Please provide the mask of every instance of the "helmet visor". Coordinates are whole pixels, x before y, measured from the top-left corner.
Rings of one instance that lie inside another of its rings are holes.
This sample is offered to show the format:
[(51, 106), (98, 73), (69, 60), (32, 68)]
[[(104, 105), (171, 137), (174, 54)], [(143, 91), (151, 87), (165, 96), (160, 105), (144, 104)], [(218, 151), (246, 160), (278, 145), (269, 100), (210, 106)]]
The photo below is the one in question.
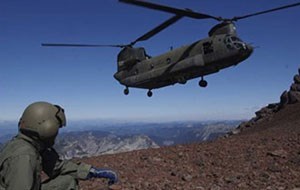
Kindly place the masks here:
[(59, 123), (59, 128), (64, 127), (62, 126), (66, 126), (66, 120), (65, 116), (64, 109), (57, 105), (53, 105), (58, 109), (57, 111), (55, 115), (55, 116)]

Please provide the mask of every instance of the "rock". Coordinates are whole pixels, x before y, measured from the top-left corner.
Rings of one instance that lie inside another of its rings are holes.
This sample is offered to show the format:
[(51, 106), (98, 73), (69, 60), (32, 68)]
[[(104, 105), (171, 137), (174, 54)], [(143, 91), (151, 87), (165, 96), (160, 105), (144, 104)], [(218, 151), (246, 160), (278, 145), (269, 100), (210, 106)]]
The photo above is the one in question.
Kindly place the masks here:
[(290, 91), (300, 91), (300, 84), (293, 83), (290, 88)]
[(280, 99), (280, 105), (279, 103), (280, 107), (281, 108), (282, 108), (289, 103), (288, 93), (289, 92), (285, 91), (281, 94)]
[(272, 104), (268, 104), (267, 108), (274, 110), (273, 111), (278, 109), (278, 103), (270, 103)]
[(221, 187), (218, 185), (215, 184), (211, 186), (210, 189), (211, 190), (221, 190)]
[(293, 79), (295, 80), (293, 81), (297, 84), (300, 84), (300, 75), (295, 75)]
[(109, 190), (120, 190), (123, 188), (119, 185), (114, 184), (114, 185), (109, 186)]
[(289, 104), (293, 104), (299, 102), (300, 100), (300, 92), (296, 91), (289, 91), (288, 94)]
[(171, 176), (176, 176), (176, 172), (172, 171), (171, 174)]
[(268, 165), (267, 171), (274, 172), (282, 172), (282, 170), (279, 166), (273, 165), (269, 166)]
[(273, 113), (274, 113), (273, 109), (267, 108), (269, 107), (265, 107), (260, 110), (256, 112), (255, 113), (257, 117), (257, 119), (265, 118), (265, 117), (269, 116)]
[(181, 158), (185, 155), (184, 154), (183, 152), (179, 152), (178, 155), (179, 158)]
[(191, 181), (193, 177), (191, 175), (187, 174), (187, 175), (182, 176), (182, 180), (185, 181)]
[(284, 150), (274, 150), (276, 151), (268, 152), (267, 151), (267, 155), (270, 156), (275, 157), (286, 158), (287, 156), (287, 152)]
[(248, 122), (242, 122), (237, 128), (239, 130), (243, 130), (241, 129), (247, 128), (248, 124)]
[(230, 133), (229, 131), (229, 135), (235, 135), (240, 133), (240, 130), (239, 129), (236, 129), (232, 130)]
[(236, 183), (238, 179), (236, 176), (228, 176), (230, 177), (225, 177), (224, 180), (226, 183)]

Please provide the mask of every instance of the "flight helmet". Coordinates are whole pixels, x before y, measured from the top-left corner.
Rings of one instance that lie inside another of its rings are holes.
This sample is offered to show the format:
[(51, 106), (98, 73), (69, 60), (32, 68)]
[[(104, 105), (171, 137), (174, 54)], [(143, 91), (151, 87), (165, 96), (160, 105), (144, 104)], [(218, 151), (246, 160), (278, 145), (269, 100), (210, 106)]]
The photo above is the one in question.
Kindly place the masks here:
[(60, 128), (66, 125), (66, 119), (64, 109), (57, 105), (52, 104), (47, 102), (36, 102), (29, 105), (24, 111), (20, 119), (19, 124), (19, 130), (25, 134), (37, 138), (43, 142), (47, 145), (52, 146), (54, 142)]

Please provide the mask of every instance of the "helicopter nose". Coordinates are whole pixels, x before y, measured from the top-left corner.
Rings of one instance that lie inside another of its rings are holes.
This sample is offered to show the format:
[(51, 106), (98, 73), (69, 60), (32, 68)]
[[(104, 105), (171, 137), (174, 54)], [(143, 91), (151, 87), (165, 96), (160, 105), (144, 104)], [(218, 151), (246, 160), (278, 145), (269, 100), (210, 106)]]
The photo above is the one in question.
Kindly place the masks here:
[(254, 49), (251, 45), (247, 44), (247, 47), (246, 45), (248, 52), (249, 50), (250, 54), (252, 53)]
[(246, 57), (248, 57), (252, 54), (254, 49), (251, 45), (247, 44), (246, 45), (245, 53)]

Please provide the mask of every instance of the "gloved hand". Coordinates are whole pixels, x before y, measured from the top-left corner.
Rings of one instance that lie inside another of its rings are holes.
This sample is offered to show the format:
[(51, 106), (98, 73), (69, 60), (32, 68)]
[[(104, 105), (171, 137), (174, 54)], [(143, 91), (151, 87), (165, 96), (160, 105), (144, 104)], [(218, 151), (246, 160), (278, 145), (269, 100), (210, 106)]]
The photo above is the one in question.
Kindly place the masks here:
[(109, 179), (109, 180), (108, 184), (110, 185), (114, 184), (118, 182), (118, 177), (116, 173), (117, 172), (111, 171), (113, 170), (103, 169), (99, 169), (92, 167), (89, 172), (88, 177), (88, 179), (93, 178), (105, 178)]

